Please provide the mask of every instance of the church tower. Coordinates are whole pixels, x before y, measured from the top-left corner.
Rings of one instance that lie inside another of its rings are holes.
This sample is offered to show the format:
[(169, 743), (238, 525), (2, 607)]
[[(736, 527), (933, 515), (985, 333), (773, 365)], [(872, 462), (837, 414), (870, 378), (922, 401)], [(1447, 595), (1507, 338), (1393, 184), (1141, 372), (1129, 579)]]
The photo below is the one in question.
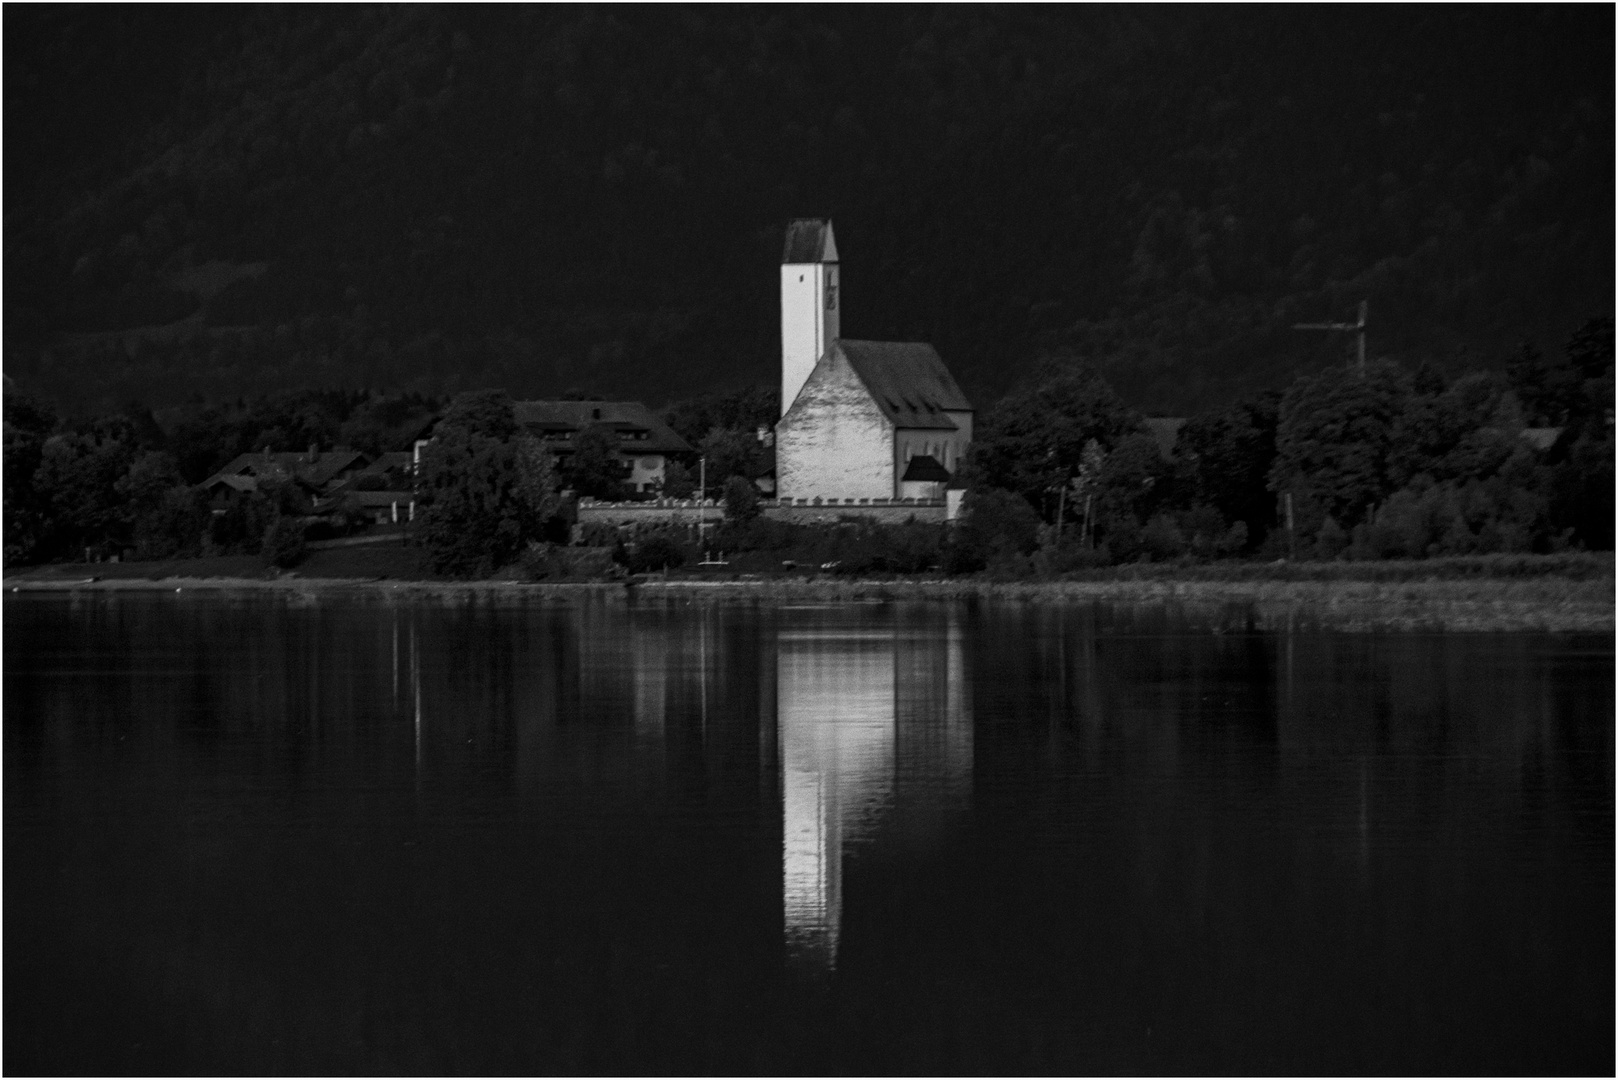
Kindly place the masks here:
[(840, 310), (838, 257), (831, 220), (797, 219), (787, 227), (781, 271), (782, 398), (781, 411), (784, 416), (823, 353), (840, 335)]

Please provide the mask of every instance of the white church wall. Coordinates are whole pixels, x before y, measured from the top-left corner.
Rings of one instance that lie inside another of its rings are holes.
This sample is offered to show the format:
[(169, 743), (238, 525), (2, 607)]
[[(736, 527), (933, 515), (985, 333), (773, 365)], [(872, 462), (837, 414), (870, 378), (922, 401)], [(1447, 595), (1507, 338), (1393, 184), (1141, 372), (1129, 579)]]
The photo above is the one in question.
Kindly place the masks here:
[(834, 262), (781, 265), (782, 355), (782, 414), (789, 410), (800, 389), (829, 345), (840, 335), (840, 300), (838, 284), (838, 265)]
[(804, 383), (792, 407), (777, 425), (777, 490), (781, 499), (889, 499), (897, 495), (892, 467), (893, 428), (840, 351), (833, 350)]

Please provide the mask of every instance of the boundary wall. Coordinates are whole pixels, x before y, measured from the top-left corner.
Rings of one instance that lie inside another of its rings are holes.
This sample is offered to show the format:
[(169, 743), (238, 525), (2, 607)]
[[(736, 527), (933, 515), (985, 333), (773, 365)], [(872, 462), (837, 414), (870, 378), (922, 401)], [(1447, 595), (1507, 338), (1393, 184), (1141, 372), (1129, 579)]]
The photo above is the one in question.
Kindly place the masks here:
[[(801, 524), (829, 524), (852, 518), (862, 518), (886, 524), (901, 524), (913, 518), (918, 522), (939, 523), (955, 519), (959, 499), (816, 499), (759, 500), (761, 513), (770, 519)], [(719, 500), (680, 500), (665, 499), (640, 502), (603, 502), (582, 499), (578, 505), (578, 522), (620, 525), (688, 525), (715, 523), (724, 520), (724, 507)]]

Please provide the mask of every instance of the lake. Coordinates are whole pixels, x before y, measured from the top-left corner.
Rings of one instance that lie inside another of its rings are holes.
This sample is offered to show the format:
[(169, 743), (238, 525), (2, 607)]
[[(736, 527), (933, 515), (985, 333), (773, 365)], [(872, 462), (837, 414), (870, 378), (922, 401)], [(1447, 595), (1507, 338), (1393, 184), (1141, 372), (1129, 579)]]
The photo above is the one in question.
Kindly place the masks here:
[(1614, 1068), (1614, 643), (1611, 635), (1269, 633), (1160, 606), (948, 604), (698, 604), (582, 595), (576, 603), (458, 596), (82, 594), (8, 596), (4, 606), (5, 1068), (6, 1073), (1612, 1073)]

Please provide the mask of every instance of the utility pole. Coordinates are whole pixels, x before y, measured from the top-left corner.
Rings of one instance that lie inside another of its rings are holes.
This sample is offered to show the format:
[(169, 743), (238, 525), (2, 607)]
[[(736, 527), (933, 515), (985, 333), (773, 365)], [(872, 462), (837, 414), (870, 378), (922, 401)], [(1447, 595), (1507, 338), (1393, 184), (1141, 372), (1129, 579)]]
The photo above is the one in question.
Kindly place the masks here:
[(1316, 323), (1294, 324), (1294, 330), (1353, 331), (1357, 332), (1357, 369), (1359, 376), (1363, 378), (1365, 374), (1366, 355), (1365, 355), (1368, 302), (1363, 300), (1359, 304), (1357, 323)]

